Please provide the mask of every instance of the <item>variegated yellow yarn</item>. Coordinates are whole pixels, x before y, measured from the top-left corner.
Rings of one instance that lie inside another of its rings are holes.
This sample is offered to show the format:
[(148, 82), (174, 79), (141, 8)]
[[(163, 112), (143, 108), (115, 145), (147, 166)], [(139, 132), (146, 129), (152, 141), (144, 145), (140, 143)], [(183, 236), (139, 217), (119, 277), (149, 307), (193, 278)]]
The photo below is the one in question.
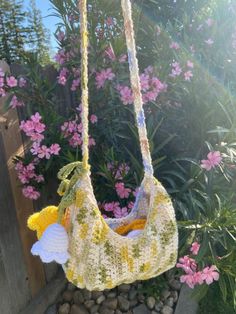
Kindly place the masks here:
[[(29, 228), (30, 229), (37, 232), (37, 238), (39, 239), (42, 235), (46, 228), (50, 225), (57, 222), (58, 216), (58, 207), (54, 206), (48, 206), (40, 211), (40, 212), (35, 213), (28, 218), (27, 224)], [(65, 226), (66, 224), (66, 217), (64, 216), (62, 220), (62, 225)]]
[(146, 219), (136, 219), (129, 224), (120, 226), (119, 227), (115, 229), (115, 232), (121, 235), (125, 235), (129, 232), (135, 230), (140, 230), (144, 229), (146, 223)]

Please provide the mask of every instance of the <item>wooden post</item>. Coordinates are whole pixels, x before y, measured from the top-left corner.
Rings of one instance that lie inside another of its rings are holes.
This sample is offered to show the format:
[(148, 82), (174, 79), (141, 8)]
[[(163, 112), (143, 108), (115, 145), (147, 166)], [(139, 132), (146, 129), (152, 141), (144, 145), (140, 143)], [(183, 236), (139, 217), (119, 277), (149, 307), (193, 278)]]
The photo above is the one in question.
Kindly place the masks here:
[[(0, 154), (4, 154), (6, 164), (0, 166), (8, 168), (5, 176), (9, 175), (10, 186), (11, 188), (11, 192), (8, 197), (13, 196), (13, 201), (11, 207), (14, 206), (14, 209), (18, 223), (19, 233), (27, 274), (27, 278), (21, 279), (29, 282), (30, 295), (34, 296), (45, 284), (45, 276), (43, 266), (39, 259), (37, 257), (33, 257), (30, 252), (32, 245), (36, 240), (35, 235), (26, 227), (27, 219), (34, 211), (33, 202), (25, 198), (22, 193), (13, 162), (13, 156), (18, 155), (24, 157), (24, 149), (21, 135), (19, 127), (19, 121), (17, 111), (12, 109), (5, 113), (3, 111), (3, 100), (0, 99), (0, 127), (2, 142), (2, 147)], [(0, 62), (0, 69), (9, 70), (9, 68), (6, 63)], [(8, 178), (1, 178), (1, 188), (5, 186), (5, 180)], [(12, 255), (11, 259), (16, 259), (16, 264), (18, 263), (16, 255)], [(21, 264), (15, 269), (16, 272), (20, 271)], [(18, 290), (16, 285), (12, 290)], [(8, 225), (9, 231), (12, 226)], [(4, 215), (9, 215), (6, 211)], [(2, 215), (0, 219), (5, 219)], [(13, 243), (14, 239), (12, 239)], [(1, 236), (0, 241), (1, 243)]]

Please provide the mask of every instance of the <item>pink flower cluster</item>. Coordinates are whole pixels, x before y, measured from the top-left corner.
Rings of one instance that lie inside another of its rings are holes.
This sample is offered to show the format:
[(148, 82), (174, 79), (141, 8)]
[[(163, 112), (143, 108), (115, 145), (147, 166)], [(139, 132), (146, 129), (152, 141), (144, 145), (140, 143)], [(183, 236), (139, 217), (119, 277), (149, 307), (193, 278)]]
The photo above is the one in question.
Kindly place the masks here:
[(221, 163), (222, 159), (221, 153), (218, 151), (211, 151), (213, 152), (209, 152), (206, 159), (201, 160), (201, 167), (206, 170), (209, 171), (217, 166)]
[(111, 173), (113, 177), (117, 180), (122, 180), (128, 173), (130, 169), (130, 168), (126, 163), (122, 163), (117, 166), (114, 165), (114, 163), (108, 163), (107, 166), (108, 169)]
[[(142, 93), (143, 103), (145, 104), (151, 101), (156, 101), (156, 100), (158, 96), (161, 92), (165, 92), (167, 88), (167, 84), (161, 82), (155, 75), (154, 77), (153, 68), (154, 67), (148, 66), (140, 76), (140, 81)], [(121, 102), (125, 105), (132, 104), (133, 102), (133, 96), (131, 88), (127, 86), (123, 86), (119, 84), (116, 86), (118, 93), (119, 91)]]
[(115, 218), (120, 218), (124, 217), (128, 215), (128, 208), (126, 207), (120, 207), (120, 206), (119, 202), (110, 202), (112, 203), (108, 203), (104, 204), (104, 210), (107, 212), (113, 212)]
[[(69, 145), (74, 148), (82, 145), (82, 134), (83, 126), (81, 122), (79, 124), (78, 120), (70, 120), (70, 121), (63, 122), (65, 123), (61, 126), (61, 132), (62, 130), (63, 137), (69, 140)], [(96, 115), (92, 114), (90, 117), (90, 120), (92, 124), (98, 123), (97, 122), (98, 120)], [(89, 146), (95, 146), (96, 144), (95, 140), (91, 137), (89, 139)]]
[[(198, 270), (198, 266), (195, 260), (187, 255), (186, 256), (179, 258), (179, 262), (176, 265), (177, 268), (181, 268), (185, 273), (185, 274), (180, 276), (180, 280), (182, 283), (186, 283), (190, 288), (194, 288), (195, 285), (201, 285), (205, 282), (208, 286), (209, 285), (215, 280), (216, 282), (219, 278), (219, 274), (217, 269), (215, 265), (205, 267), (203, 270)], [(197, 242), (194, 242), (191, 247), (191, 252), (195, 255), (197, 255), (199, 250), (200, 246)]]
[[(172, 68), (170, 76), (174, 78), (180, 76), (183, 71), (181, 67), (179, 62), (174, 61), (171, 65), (172, 67)], [(194, 68), (194, 64), (189, 60), (187, 62), (187, 68), (183, 74), (185, 82), (186, 81), (190, 81), (193, 76), (192, 69)]]
[(24, 165), (22, 161), (17, 162), (15, 169), (17, 171), (17, 175), (20, 181), (24, 186), (22, 189), (23, 195), (28, 198), (31, 199), (35, 200), (39, 198), (40, 196), (40, 192), (38, 192), (34, 186), (30, 185), (30, 183), (34, 182), (39, 183), (44, 181), (44, 177), (41, 175), (37, 175), (35, 172), (35, 166), (37, 162), (37, 160), (33, 162), (32, 162), (27, 165)]
[[(105, 49), (104, 53), (105, 57), (106, 57), (110, 60), (112, 61), (116, 61), (117, 59), (116, 55), (115, 54), (112, 46), (110, 45)], [(125, 54), (123, 54), (118, 57), (118, 61), (119, 63), (123, 63), (127, 61), (127, 55)]]
[[(0, 69), (0, 96), (4, 97), (5, 95), (6, 97), (6, 92), (12, 88), (18, 87), (22, 88), (25, 87), (26, 83), (26, 80), (22, 77), (17, 80), (17, 78), (13, 76), (6, 76), (5, 78), (5, 73), (1, 67)], [(16, 96), (14, 95), (13, 94), (12, 100), (10, 104), (10, 107), (14, 108), (24, 106), (24, 105), (23, 101), (18, 100)]]
[(96, 85), (97, 89), (103, 88), (105, 84), (106, 81), (108, 80), (112, 81), (115, 77), (115, 74), (113, 73), (111, 68), (109, 68), (101, 70), (101, 72), (96, 72), (96, 78), (95, 76), (96, 81)]
[(21, 107), (25, 105), (23, 101), (19, 100), (18, 100), (17, 96), (13, 95), (13, 96), (10, 103), (10, 107), (14, 109), (18, 107)]
[(130, 188), (126, 188), (123, 182), (119, 182), (115, 184), (116, 191), (118, 196), (122, 199), (126, 198), (126, 200), (129, 196), (131, 192), (131, 189)]

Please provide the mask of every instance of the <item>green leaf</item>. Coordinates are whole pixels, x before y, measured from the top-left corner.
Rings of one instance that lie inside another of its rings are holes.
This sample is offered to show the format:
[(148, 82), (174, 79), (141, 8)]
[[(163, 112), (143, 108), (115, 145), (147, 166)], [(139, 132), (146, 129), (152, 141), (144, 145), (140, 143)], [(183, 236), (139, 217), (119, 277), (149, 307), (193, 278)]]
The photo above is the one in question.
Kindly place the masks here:
[(199, 285), (195, 287), (193, 292), (191, 296), (193, 296), (191, 297), (197, 301), (200, 301), (205, 295), (206, 297), (207, 292), (209, 288), (209, 286), (205, 284), (201, 285)]
[(224, 302), (226, 302), (227, 298), (227, 288), (225, 279), (223, 275), (221, 275), (219, 279), (219, 284), (220, 288), (223, 298)]

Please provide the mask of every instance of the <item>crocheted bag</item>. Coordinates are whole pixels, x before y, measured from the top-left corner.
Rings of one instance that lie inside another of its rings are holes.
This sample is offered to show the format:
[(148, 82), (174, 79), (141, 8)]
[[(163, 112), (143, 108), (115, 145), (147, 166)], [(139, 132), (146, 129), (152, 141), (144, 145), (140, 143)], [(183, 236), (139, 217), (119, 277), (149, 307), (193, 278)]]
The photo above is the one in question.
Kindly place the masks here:
[[(81, 288), (85, 287), (90, 290), (102, 290), (114, 287), (123, 283), (130, 283), (137, 280), (144, 280), (158, 275), (175, 266), (177, 256), (178, 238), (177, 228), (174, 210), (169, 196), (164, 188), (153, 175), (153, 170), (142, 104), (142, 98), (140, 86), (138, 65), (136, 53), (130, 0), (121, 0), (125, 29), (132, 89), (134, 98), (134, 106), (139, 136), (144, 169), (144, 177), (133, 208), (128, 216), (118, 219), (104, 219), (99, 210), (94, 194), (90, 176), (90, 168), (88, 162), (88, 72), (87, 65), (88, 61), (87, 54), (87, 0), (79, 0), (80, 17), (82, 68), (81, 67), (82, 99), (83, 146), (82, 144), (83, 161), (70, 164), (61, 169), (58, 176), (62, 181), (58, 191), (63, 196), (58, 208), (58, 222), (49, 225), (39, 240), (32, 248), (32, 253), (40, 256), (43, 261), (48, 262), (54, 260), (63, 264), (63, 268), (69, 281)], [(146, 218), (146, 225), (140, 234), (133, 238), (129, 238), (118, 234), (113, 230), (140, 218)], [(64, 218), (65, 208), (69, 221), (64, 229), (65, 223), (60, 224)]]

